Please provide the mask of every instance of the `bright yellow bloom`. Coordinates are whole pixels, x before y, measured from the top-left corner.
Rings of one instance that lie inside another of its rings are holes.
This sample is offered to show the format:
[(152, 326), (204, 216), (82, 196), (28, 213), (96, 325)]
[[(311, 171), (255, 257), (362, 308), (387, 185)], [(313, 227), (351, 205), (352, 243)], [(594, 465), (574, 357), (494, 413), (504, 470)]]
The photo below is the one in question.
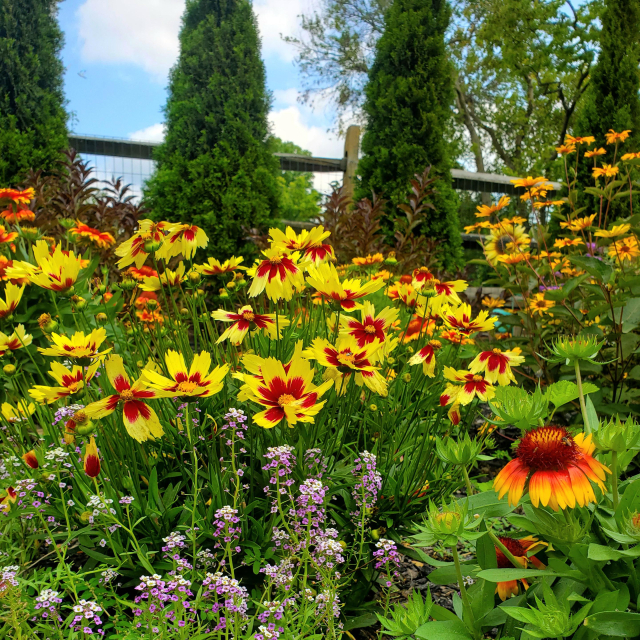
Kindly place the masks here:
[(71, 289), (77, 280), (80, 271), (83, 266), (81, 259), (72, 252), (63, 251), (59, 243), (51, 255), (49, 246), (45, 240), (39, 240), (33, 248), (33, 252), (37, 267), (28, 263), (16, 261), (13, 266), (7, 269), (7, 275), (11, 278), (28, 277), (31, 283), (37, 286), (57, 292), (65, 292)]
[(592, 170), (592, 174), (594, 178), (605, 177), (612, 177), (616, 176), (619, 172), (619, 167), (607, 164), (603, 164), (602, 167), (594, 167)]
[(26, 401), (22, 400), (15, 407), (12, 405), (6, 402), (2, 404), (1, 409), (2, 414), (6, 421), (10, 423), (17, 423), (27, 421), (29, 416), (35, 412), (35, 404), (30, 402), (27, 406)]
[(528, 303), (533, 315), (537, 314), (542, 315), (546, 313), (554, 306), (554, 302), (544, 299), (544, 293), (540, 292), (534, 294), (529, 298)]
[(20, 287), (10, 282), (6, 286), (5, 293), (6, 299), (4, 300), (0, 298), (0, 319), (4, 319), (13, 314), (21, 299), (24, 291), (25, 285)]
[(627, 153), (622, 155), (621, 159), (622, 161), (626, 161), (638, 159), (640, 158), (640, 152), (633, 152), (631, 153)]
[(571, 144), (565, 144), (555, 148), (557, 153), (560, 155), (568, 155), (574, 153), (576, 150), (575, 146)]
[(530, 253), (514, 253), (512, 254), (508, 254), (502, 255), (498, 257), (499, 262), (503, 264), (512, 265), (517, 264), (530, 258)]
[(585, 158), (597, 157), (598, 156), (606, 154), (606, 149), (602, 148), (598, 148), (591, 151), (586, 151), (584, 155), (585, 155)]
[(521, 216), (514, 216), (510, 218), (504, 218), (498, 223), (492, 226), (493, 229), (505, 228), (505, 225), (510, 225), (523, 224), (527, 222), (527, 219)]
[(204, 351), (194, 357), (190, 368), (188, 370), (182, 354), (172, 350), (168, 350), (165, 355), (165, 363), (170, 379), (149, 368), (142, 370), (141, 380), (151, 388), (161, 391), (163, 397), (196, 398), (207, 397), (217, 394), (223, 387), (223, 381), (229, 370), (229, 364), (218, 366), (210, 371), (212, 360), (210, 354)]
[(483, 220), (476, 223), (472, 225), (468, 225), (464, 227), (465, 233), (469, 234), (479, 229), (483, 229), (490, 228), (493, 226), (491, 222), (487, 220)]
[(32, 335), (26, 333), (24, 325), (20, 324), (15, 328), (13, 333), (9, 336), (1, 332), (0, 333), (0, 357), (4, 356), (9, 351), (13, 351), (28, 346), (32, 343)]
[(552, 201), (542, 201), (534, 202), (533, 207), (537, 209), (538, 209), (549, 206), (558, 206), (558, 207), (562, 206), (567, 203), (563, 200), (556, 200)]
[(504, 307), (506, 303), (505, 299), (500, 298), (496, 298), (491, 296), (486, 296), (481, 300), (482, 305), (486, 307), (491, 310)]
[(165, 238), (165, 231), (172, 226), (169, 222), (156, 222), (147, 219), (139, 222), (139, 229), (132, 237), (118, 246), (115, 250), (115, 254), (121, 258), (117, 264), (118, 269), (122, 269), (134, 263), (137, 268), (141, 268), (150, 253), (156, 252), (156, 257), (159, 257), (158, 252)]
[(76, 332), (70, 339), (66, 336), (55, 333), (50, 334), (54, 345), (47, 348), (38, 348), (39, 352), (45, 355), (66, 358), (77, 361), (81, 364), (88, 364), (95, 359), (111, 351), (111, 347), (101, 352), (97, 351), (106, 338), (106, 330), (102, 327), (93, 330), (91, 333), (85, 336), (83, 332)]
[(548, 182), (546, 178), (540, 176), (535, 178), (530, 176), (526, 178), (516, 179), (512, 179), (511, 182), (515, 187), (521, 187), (529, 189), (532, 187), (538, 186), (543, 183), (546, 185)]
[(553, 246), (559, 248), (578, 246), (584, 244), (583, 240), (579, 238), (559, 238), (555, 240), (555, 241)]
[(489, 331), (493, 329), (497, 318), (489, 316), (489, 310), (484, 310), (479, 312), (478, 316), (474, 319), (471, 318), (471, 308), (469, 304), (464, 303), (454, 310), (449, 308), (441, 310), (441, 316), (445, 326), (467, 336), (480, 331)]
[(605, 133), (605, 136), (607, 144), (614, 144), (618, 142), (624, 142), (629, 136), (632, 130), (625, 130), (620, 133), (616, 133), (613, 129), (610, 129), (608, 133)]
[(589, 145), (595, 143), (595, 137), (591, 136), (574, 137), (574, 136), (567, 135), (565, 138), (565, 144), (568, 145), (585, 144)]
[[(285, 364), (274, 358), (256, 358), (259, 362), (257, 375), (242, 374), (244, 384), (241, 390), (242, 399), (248, 399), (267, 408), (253, 416), (253, 421), (262, 427), (272, 428), (285, 418), (289, 427), (293, 427), (298, 422), (314, 423), (314, 418), (327, 401), (317, 402), (332, 385), (331, 379), (318, 386), (313, 384), (314, 371), (306, 360), (302, 358), (297, 348), (291, 361)], [(256, 368), (250, 364), (251, 371), (256, 372)]]
[(272, 240), (272, 248), (284, 250), (288, 252), (301, 251), (303, 258), (312, 262), (317, 266), (326, 261), (335, 259), (333, 247), (323, 241), (330, 236), (330, 232), (324, 230), (323, 226), (319, 225), (309, 230), (304, 229), (297, 235), (289, 225), (284, 232), (277, 228), (270, 229), (270, 236)]
[(384, 260), (384, 257), (382, 253), (375, 253), (374, 255), (370, 254), (364, 257), (355, 257), (351, 260), (353, 264), (359, 266), (372, 266), (377, 264), (381, 264)]
[(186, 280), (184, 262), (180, 262), (180, 263), (175, 271), (166, 268), (164, 272), (157, 276), (144, 277), (139, 286), (141, 290), (150, 292), (159, 290), (163, 287), (173, 287), (177, 286)]
[(299, 264), (299, 252), (288, 254), (285, 249), (277, 248), (269, 248), (262, 252), (264, 258), (248, 271), (253, 280), (248, 292), (250, 297), (255, 297), (266, 290), (267, 297), (274, 302), (280, 299), (291, 300), (295, 292), (301, 292), (304, 288), (303, 263)]
[(517, 348), (509, 351), (503, 351), (497, 348), (490, 351), (483, 351), (469, 364), (469, 371), (475, 374), (483, 373), (488, 382), (504, 386), (516, 381), (515, 377), (511, 369), (512, 366), (517, 366), (523, 363), (525, 359), (520, 353), (520, 349)]
[(94, 376), (101, 363), (101, 359), (97, 359), (93, 364), (89, 366), (85, 373), (82, 366), (74, 365), (71, 370), (60, 363), (55, 361), (51, 362), (51, 369), (48, 374), (54, 379), (58, 386), (52, 387), (44, 385), (36, 385), (29, 390), (29, 394), (33, 399), (42, 404), (50, 404), (58, 400), (72, 395), (82, 390), (85, 386), (85, 382), (89, 382)]
[(633, 236), (618, 241), (609, 246), (608, 253), (609, 257), (613, 258), (620, 262), (624, 262), (626, 260), (630, 261), (640, 256), (640, 248), (637, 239)]
[(195, 265), (193, 268), (203, 275), (211, 276), (220, 275), (238, 270), (246, 270), (246, 267), (240, 265), (244, 260), (243, 256), (237, 257), (233, 256), (222, 263), (220, 261), (214, 258), (210, 257), (207, 264)]
[(384, 279), (373, 279), (361, 285), (361, 279), (347, 279), (341, 282), (333, 264), (324, 263), (318, 267), (310, 266), (307, 283), (316, 290), (325, 301), (339, 305), (343, 309), (349, 311), (362, 308), (356, 301), (385, 287)]
[(496, 229), (492, 230), (484, 247), (484, 251), (486, 259), (492, 266), (496, 266), (499, 262), (499, 256), (519, 252), (526, 251), (530, 243), (530, 238), (521, 225), (502, 224)]
[(132, 384), (129, 376), (124, 367), (122, 357), (114, 354), (107, 359), (105, 367), (107, 375), (116, 393), (85, 406), (84, 413), (91, 418), (102, 418), (114, 412), (118, 405), (122, 404), (124, 426), (130, 436), (139, 442), (161, 437), (164, 432), (156, 413), (145, 401), (153, 398), (162, 397), (162, 393), (155, 390), (147, 389), (141, 378)]
[(477, 207), (477, 211), (475, 212), (475, 216), (479, 218), (484, 217), (489, 217), (494, 214), (508, 206), (510, 202), (510, 198), (507, 196), (502, 196), (497, 203), (493, 205), (481, 205)]
[(350, 377), (354, 375), (355, 383), (359, 386), (365, 385), (374, 392), (383, 396), (387, 396), (387, 383), (379, 372), (379, 366), (376, 366), (377, 357), (376, 353), (381, 346), (380, 342), (375, 341), (360, 347), (356, 339), (351, 336), (347, 336), (338, 339), (336, 346), (323, 338), (316, 338), (308, 349), (303, 352), (303, 356), (316, 361), (328, 369), (324, 375), (334, 381), (337, 393), (341, 395), (345, 393)]
[(257, 314), (250, 305), (245, 305), (239, 309), (237, 313), (230, 312), (220, 309), (211, 313), (211, 317), (216, 320), (223, 322), (232, 322), (233, 324), (223, 332), (217, 341), (217, 344), (227, 339), (233, 344), (238, 345), (242, 343), (249, 330), (253, 331), (264, 330), (267, 335), (272, 339), (281, 339), (282, 329), (289, 326), (290, 322), (288, 318), (282, 315), (270, 314)]
[(595, 237), (611, 238), (620, 236), (626, 234), (630, 229), (632, 225), (624, 223), (626, 224), (615, 225), (609, 230), (599, 230), (594, 233)]
[(167, 261), (176, 256), (182, 254), (185, 259), (191, 259), (197, 250), (197, 249), (206, 247), (208, 243), (208, 237), (202, 228), (189, 224), (175, 224), (168, 228), (168, 233), (164, 238), (163, 243), (156, 253), (156, 258), (161, 258)]
[(595, 218), (597, 214), (592, 214), (592, 215), (583, 217), (579, 217), (565, 221), (561, 221), (560, 224), (561, 227), (572, 231), (579, 232), (587, 229), (592, 226)]

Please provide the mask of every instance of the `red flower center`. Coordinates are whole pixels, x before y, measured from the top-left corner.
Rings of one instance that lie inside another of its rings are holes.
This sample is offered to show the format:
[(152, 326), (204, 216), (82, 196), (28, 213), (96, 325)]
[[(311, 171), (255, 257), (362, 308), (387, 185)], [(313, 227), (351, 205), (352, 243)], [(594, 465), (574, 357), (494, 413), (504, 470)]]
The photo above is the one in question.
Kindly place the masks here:
[(572, 463), (578, 459), (580, 452), (571, 435), (564, 427), (546, 426), (528, 431), (522, 438), (517, 448), (516, 456), (533, 471), (540, 470), (550, 471), (555, 470), (564, 470)]
[[(497, 537), (500, 541), (508, 550), (511, 554), (517, 558), (522, 557), (526, 557), (527, 550), (526, 549), (519, 540), (508, 537)], [(496, 552), (498, 568), (513, 568), (513, 564), (510, 561), (499, 548), (496, 548)]]

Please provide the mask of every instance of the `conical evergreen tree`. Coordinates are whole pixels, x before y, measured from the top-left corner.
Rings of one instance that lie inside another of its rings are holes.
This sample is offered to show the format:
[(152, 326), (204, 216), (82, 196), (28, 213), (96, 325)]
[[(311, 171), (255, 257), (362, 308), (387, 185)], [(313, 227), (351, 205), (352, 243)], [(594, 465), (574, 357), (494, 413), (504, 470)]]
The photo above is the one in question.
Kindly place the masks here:
[[(625, 145), (634, 151), (640, 146), (640, 102), (639, 98), (640, 82), (639, 66), (640, 62), (640, 0), (605, 0), (598, 58), (590, 80), (590, 84), (575, 128), (579, 135), (594, 135), (598, 146), (604, 145), (606, 132), (612, 129), (616, 131), (632, 130), (631, 139)], [(605, 162), (611, 162), (613, 158), (613, 147), (608, 147), (609, 153), (601, 159)]]
[(451, 65), (445, 47), (444, 38), (451, 12), (447, 0), (396, 0), (386, 14), (385, 29), (377, 44), (376, 56), (370, 72), (364, 109), (367, 119), (366, 131), (362, 141), (363, 156), (357, 169), (362, 181), (356, 197), (370, 196), (372, 190), (391, 200), (388, 206), (390, 216), (399, 215), (394, 206), (405, 200), (411, 179), (428, 165), (433, 167), (433, 175), (439, 176), (436, 195), (433, 199), (435, 211), (430, 212), (427, 221), (419, 231), (429, 237), (443, 240), (446, 244), (443, 258), (447, 267), (453, 267), (460, 259), (461, 249), (456, 196), (451, 184), (451, 162), (446, 134), (451, 121), (451, 107), (454, 97)]
[(248, 0), (188, 0), (180, 35), (181, 52), (177, 64), (171, 73), (168, 101), (165, 108), (167, 129), (165, 141), (157, 151), (157, 169), (147, 185), (146, 194), (156, 219), (190, 222), (204, 228), (210, 238), (206, 253), (221, 258), (248, 249), (246, 228), (267, 226), (276, 215), (278, 207), (277, 161), (270, 153), (267, 145), (270, 98), (265, 87), (265, 70), (260, 55), (260, 42), (252, 6)]
[(65, 103), (63, 91), (63, 66), (59, 56), (64, 39), (57, 23), (57, 0), (0, 0), (0, 186), (17, 185), (23, 180), (30, 168), (47, 170), (60, 155), (61, 150), (67, 147), (67, 139)]

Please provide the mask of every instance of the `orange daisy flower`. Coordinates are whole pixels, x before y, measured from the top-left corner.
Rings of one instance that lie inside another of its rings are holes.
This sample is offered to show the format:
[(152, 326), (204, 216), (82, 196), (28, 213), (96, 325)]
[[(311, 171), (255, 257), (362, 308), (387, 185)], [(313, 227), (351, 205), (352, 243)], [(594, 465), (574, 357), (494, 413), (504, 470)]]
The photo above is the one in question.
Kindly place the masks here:
[(448, 341), (454, 344), (465, 345), (471, 345), (476, 344), (474, 340), (456, 330), (445, 330), (440, 333), (439, 337)]
[(11, 210), (13, 209), (8, 209), (0, 213), (0, 217), (5, 220), (9, 224), (17, 224), (23, 221), (35, 221), (35, 213), (27, 208), (19, 206), (16, 211)]
[(616, 176), (619, 172), (619, 167), (607, 164), (603, 164), (602, 167), (594, 167), (592, 171), (593, 178), (606, 177), (608, 178)]
[(571, 144), (565, 144), (555, 148), (557, 153), (560, 155), (568, 155), (574, 153), (576, 150), (575, 146)]
[(598, 156), (604, 155), (607, 153), (605, 148), (599, 148), (591, 151), (586, 151), (584, 155), (585, 155), (585, 158), (597, 157)]
[(499, 495), (499, 500), (507, 493), (510, 505), (516, 506), (527, 488), (534, 507), (549, 506), (555, 511), (596, 502), (596, 498), (590, 482), (594, 482), (604, 491), (604, 481), (610, 470), (592, 457), (595, 446), (591, 440), (591, 435), (580, 433), (573, 437), (566, 428), (554, 426), (544, 426), (527, 431), (520, 441), (516, 450), (516, 458), (508, 463), (494, 480), (494, 489)]
[(140, 267), (130, 267), (126, 273), (136, 280), (143, 281), (145, 278), (158, 277), (157, 271), (149, 266), (144, 265)]
[(629, 136), (632, 130), (627, 130), (617, 133), (611, 128), (608, 133), (605, 134), (605, 139), (606, 137), (607, 144), (614, 144), (618, 142), (624, 142)]
[(79, 221), (77, 221), (75, 226), (69, 230), (70, 234), (76, 239), (85, 239), (92, 243), (101, 249), (106, 249), (115, 244), (115, 239), (112, 234), (106, 232), (102, 232)]
[(508, 206), (510, 202), (510, 198), (507, 196), (502, 196), (496, 204), (492, 205), (482, 205), (478, 206), (475, 215), (477, 217), (488, 217), (497, 212), (503, 209)]
[(35, 192), (33, 188), (29, 188), (24, 190), (13, 189), (9, 188), (0, 188), (0, 199), (8, 199), (14, 202), (18, 203), (27, 204), (34, 198)]
[(423, 335), (432, 335), (435, 329), (436, 319), (432, 318), (428, 319), (424, 317), (424, 314), (414, 314), (407, 326), (406, 331), (400, 332), (398, 336), (402, 343), (406, 343), (414, 341), (418, 339)]
[(378, 253), (374, 254), (370, 254), (365, 257), (356, 257), (352, 259), (353, 264), (359, 266), (371, 266), (382, 263), (384, 261), (384, 257), (382, 253)]
[(640, 158), (640, 152), (634, 152), (632, 153), (627, 153), (622, 155), (621, 159), (622, 161), (626, 161), (638, 159)]
[(4, 226), (0, 225), (0, 243), (10, 243), (18, 237), (18, 232), (11, 232), (7, 233)]
[(581, 136), (583, 137), (578, 136), (574, 137), (574, 136), (567, 135), (565, 138), (565, 144), (568, 145), (585, 144), (589, 145), (595, 143), (595, 137), (591, 136)]

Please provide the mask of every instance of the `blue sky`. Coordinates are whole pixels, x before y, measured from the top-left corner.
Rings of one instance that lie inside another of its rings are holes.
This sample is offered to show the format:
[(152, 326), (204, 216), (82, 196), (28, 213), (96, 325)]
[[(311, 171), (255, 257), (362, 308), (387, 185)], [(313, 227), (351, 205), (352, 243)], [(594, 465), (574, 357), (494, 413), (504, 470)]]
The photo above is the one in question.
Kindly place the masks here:
[[(65, 87), (69, 111), (73, 113), (70, 127), (75, 133), (156, 141), (162, 138), (163, 106), (165, 102), (168, 72), (178, 56), (178, 33), (185, 0), (62, 0), (58, 17), (65, 36), (63, 59), (66, 68)], [(273, 132), (284, 139), (291, 140), (318, 156), (341, 157), (343, 143), (327, 131), (331, 124), (331, 113), (327, 107), (317, 106), (313, 109), (299, 104), (300, 79), (294, 61), (295, 49), (281, 40), (280, 35), (299, 35), (299, 14), (308, 11), (315, 0), (253, 0), (263, 42), (263, 55), (267, 71), (267, 83), (274, 96), (273, 107), (270, 117)]]

